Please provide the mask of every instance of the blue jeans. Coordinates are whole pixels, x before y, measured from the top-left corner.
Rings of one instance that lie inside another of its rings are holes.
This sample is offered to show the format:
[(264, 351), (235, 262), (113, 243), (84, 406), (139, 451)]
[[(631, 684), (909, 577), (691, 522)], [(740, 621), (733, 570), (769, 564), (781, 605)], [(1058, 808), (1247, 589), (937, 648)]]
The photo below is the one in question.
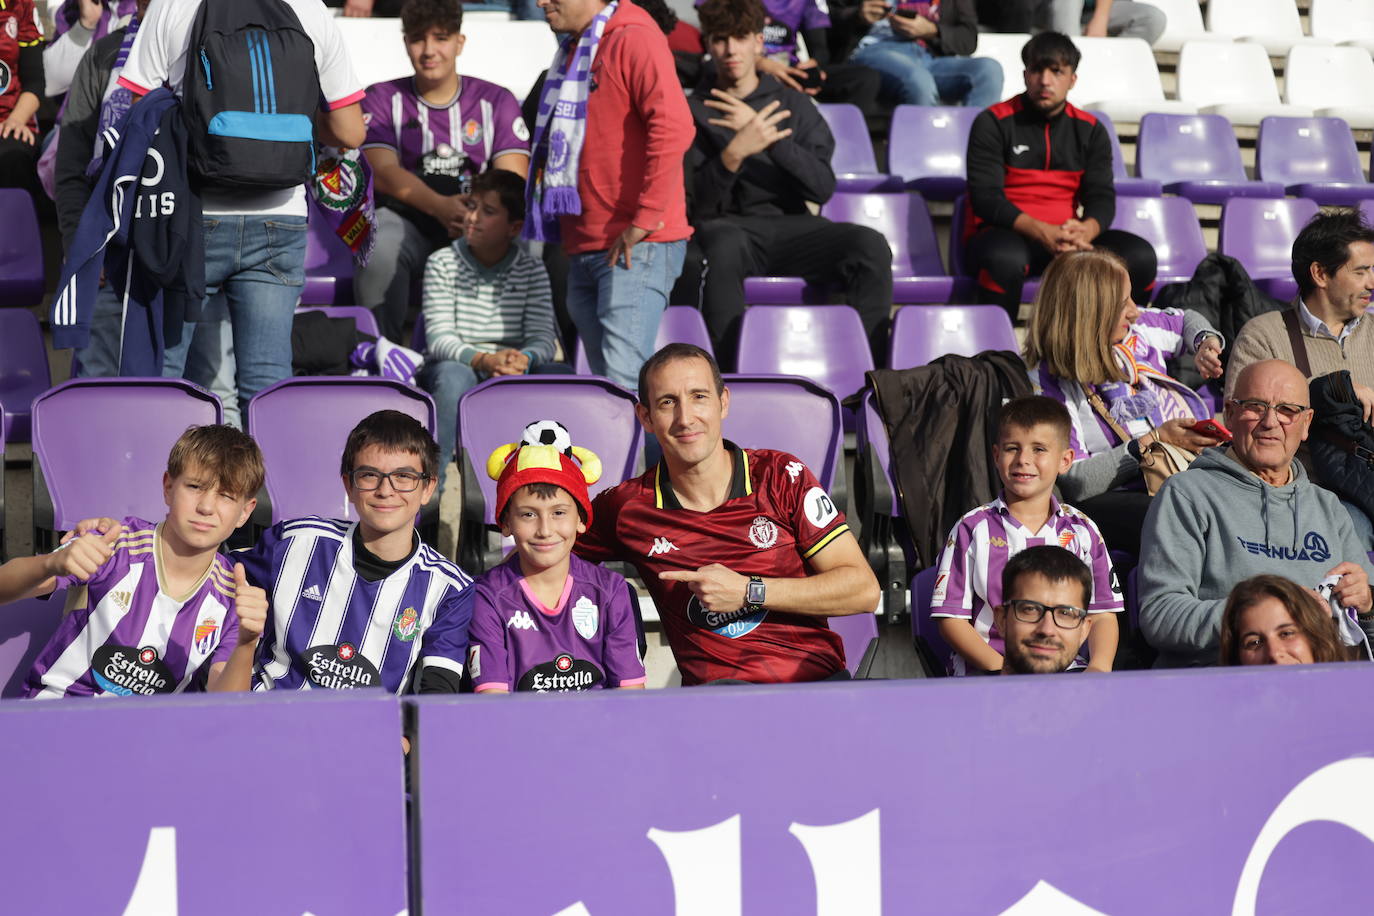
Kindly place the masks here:
[(883, 95), (901, 104), (928, 106), (963, 104), (970, 107), (983, 108), (1000, 101), (1003, 94), (1003, 75), (1000, 63), (990, 58), (931, 55), (927, 48), (914, 41), (881, 39), (859, 46), (850, 61), (881, 73)]
[[(449, 359), (427, 360), (417, 375), (418, 386), (430, 393), (435, 405), (441, 487), (456, 448), (457, 413), (459, 400), (464, 393), (490, 376), (480, 375), (468, 364)], [(572, 374), (572, 368), (564, 363), (551, 362), (537, 365), (529, 374)], [(523, 425), (545, 417), (516, 418), (510, 429), (512, 439)], [(475, 456), (475, 460), (485, 462), (487, 455)]]
[(659, 243), (641, 242), (631, 250), (629, 269), (621, 263), (613, 267), (608, 263), (606, 251), (580, 253), (570, 256), (567, 301), (568, 311), (583, 341), (592, 373), (605, 376), (631, 391), (636, 391), (640, 366), (653, 354), (660, 319), (667, 302), (668, 294), (682, 269), (686, 248), (686, 240)]
[[(245, 414), (248, 403), (257, 392), (292, 375), (291, 333), (293, 314), (303, 288), (307, 218), (277, 215), (267, 216), (206, 215), (204, 219), (206, 301), (223, 292), (232, 333), (238, 406)], [(209, 364), (219, 342), (210, 331), (197, 328), (195, 334), (183, 334), (181, 345), (167, 353), (164, 376), (178, 375), (183, 365), (187, 379), (214, 378), (223, 366)], [(198, 324), (223, 323), (223, 319), (211, 314)], [(205, 346), (190, 346), (203, 333), (210, 335)]]
[(212, 392), (221, 400), (225, 424), (242, 428), (242, 419), (235, 384), (236, 364), (224, 296), (219, 294), (207, 302), (202, 321), (185, 323), (181, 341), (164, 352), (163, 377), (184, 378)]
[(87, 346), (75, 351), (75, 376), (83, 378), (107, 378), (120, 376), (123, 306), (121, 297), (108, 283), (98, 290), (90, 322), (90, 339)]

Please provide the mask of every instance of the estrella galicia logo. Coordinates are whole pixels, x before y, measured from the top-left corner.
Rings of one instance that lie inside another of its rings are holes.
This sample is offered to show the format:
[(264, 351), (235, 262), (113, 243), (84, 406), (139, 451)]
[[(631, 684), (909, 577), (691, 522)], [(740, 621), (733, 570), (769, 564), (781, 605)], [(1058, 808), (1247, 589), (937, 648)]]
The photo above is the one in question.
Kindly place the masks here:
[(517, 683), (517, 691), (552, 692), (580, 691), (590, 689), (604, 680), (604, 674), (598, 666), (587, 660), (574, 658), (566, 653), (560, 653), (555, 659), (536, 665), (522, 676)]
[(708, 611), (700, 603), (698, 598), (693, 594), (687, 608), (687, 615), (690, 622), (696, 626), (710, 630), (718, 635), (733, 639), (746, 635), (759, 625), (767, 615), (767, 610), (750, 611), (743, 608), (736, 611), (720, 613)]
[(139, 648), (117, 645), (105, 645), (95, 651), (92, 661), (92, 675), (97, 687), (105, 693), (124, 696), (168, 694), (175, 690), (176, 681), (170, 669), (158, 656), (157, 650), (150, 646)]
[(1272, 559), (1307, 561), (1322, 563), (1327, 562), (1332, 556), (1328, 543), (1322, 535), (1315, 531), (1309, 531), (1304, 538), (1301, 548), (1281, 545), (1269, 545), (1259, 542), (1248, 541), (1243, 538), (1236, 537), (1242, 547), (1252, 554), (1268, 557)]

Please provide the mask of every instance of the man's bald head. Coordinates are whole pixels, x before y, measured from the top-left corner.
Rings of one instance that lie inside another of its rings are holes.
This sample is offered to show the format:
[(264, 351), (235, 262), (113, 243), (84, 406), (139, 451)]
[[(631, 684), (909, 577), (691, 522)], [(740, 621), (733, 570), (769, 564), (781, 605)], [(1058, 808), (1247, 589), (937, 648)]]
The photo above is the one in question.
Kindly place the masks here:
[(1302, 441), (1306, 439), (1312, 416), (1307, 381), (1304, 375), (1290, 364), (1280, 360), (1267, 360), (1248, 365), (1237, 378), (1232, 399), (1227, 402), (1225, 414), (1227, 423), (1234, 436), (1233, 447), (1241, 462), (1259, 477), (1276, 486), (1287, 482), (1290, 466)]

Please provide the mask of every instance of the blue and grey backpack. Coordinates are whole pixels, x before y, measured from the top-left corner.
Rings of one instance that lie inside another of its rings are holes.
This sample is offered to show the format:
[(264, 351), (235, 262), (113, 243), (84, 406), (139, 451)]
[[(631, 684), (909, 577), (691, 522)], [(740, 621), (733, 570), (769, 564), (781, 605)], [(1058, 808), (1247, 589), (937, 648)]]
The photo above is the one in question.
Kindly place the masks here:
[(320, 89), (312, 42), (292, 8), (282, 0), (205, 0), (194, 23), (183, 93), (183, 108), (189, 136), (189, 169), (199, 185), (237, 189), (285, 189), (304, 183), (314, 170), (314, 118), (320, 102)]

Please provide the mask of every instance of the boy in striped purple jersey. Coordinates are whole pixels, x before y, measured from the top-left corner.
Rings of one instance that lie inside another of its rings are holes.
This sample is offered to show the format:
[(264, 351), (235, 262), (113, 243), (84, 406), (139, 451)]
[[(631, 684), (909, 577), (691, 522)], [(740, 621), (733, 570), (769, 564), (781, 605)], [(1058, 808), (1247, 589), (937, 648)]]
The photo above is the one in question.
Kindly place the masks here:
[(232, 563), (218, 548), (249, 517), (264, 476), (262, 456), (254, 440), (230, 426), (216, 425), (189, 428), (172, 447), (163, 483), (168, 515), (157, 525), (137, 518), (91, 520), (80, 524), (74, 537), (50, 555), (14, 559), (0, 568), (0, 604), (66, 588), (68, 613), (26, 677), (24, 696), (45, 699), (76, 696), (168, 694), (185, 690), (199, 671), (208, 667), (206, 686), (211, 690), (245, 689), (267, 610), (266, 592), (247, 583), (243, 565)]
[(437, 486), (437, 446), (427, 430), (411, 416), (386, 409), (364, 418), (350, 433), (341, 461), (342, 484), (358, 520), (353, 522), (310, 517), (277, 523), (253, 547), (235, 554), (246, 569), (248, 580), (267, 589), (272, 598), (253, 676), (253, 689), (343, 689), (379, 687), (389, 692), (457, 692), (461, 677), (474, 591), (469, 576), (420, 539), (413, 522)]
[(954, 650), (950, 665), (951, 674), (996, 673), (1003, 667), (1004, 639), (996, 623), (995, 608), (1002, 604), (1002, 572), (1009, 559), (1024, 549), (1040, 545), (1056, 545), (1072, 552), (1092, 570), (1093, 588), (1086, 611), (1097, 616), (1088, 632), (1089, 671), (1111, 671), (1119, 634), (1113, 613), (1124, 610), (1120, 590), (1104, 543), (1094, 523), (1081, 512), (1054, 499), (1055, 480), (1074, 461), (1069, 442), (1070, 418), (1063, 404), (1041, 395), (1014, 399), (1002, 407), (993, 458), (1004, 488), (997, 499), (966, 514), (956, 525), (940, 555), (930, 612), (944, 638)]

